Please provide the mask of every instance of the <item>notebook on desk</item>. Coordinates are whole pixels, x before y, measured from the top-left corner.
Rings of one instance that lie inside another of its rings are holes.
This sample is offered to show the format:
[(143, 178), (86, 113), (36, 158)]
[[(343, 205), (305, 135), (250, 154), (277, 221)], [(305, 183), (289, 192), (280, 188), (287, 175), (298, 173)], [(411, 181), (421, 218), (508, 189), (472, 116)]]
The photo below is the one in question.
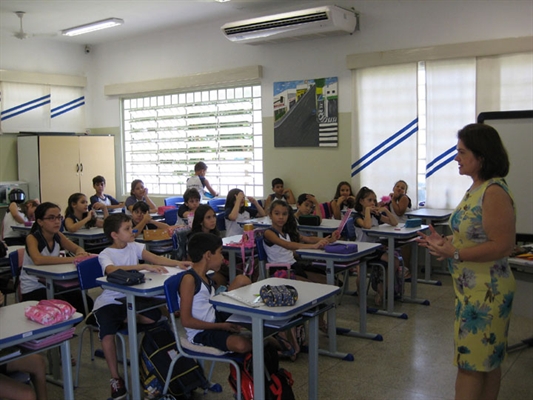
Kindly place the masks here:
[(257, 308), (264, 304), (259, 296), (252, 298), (244, 298), (232, 291), (227, 291), (222, 293), (222, 295), (229, 297), (237, 301), (250, 307)]

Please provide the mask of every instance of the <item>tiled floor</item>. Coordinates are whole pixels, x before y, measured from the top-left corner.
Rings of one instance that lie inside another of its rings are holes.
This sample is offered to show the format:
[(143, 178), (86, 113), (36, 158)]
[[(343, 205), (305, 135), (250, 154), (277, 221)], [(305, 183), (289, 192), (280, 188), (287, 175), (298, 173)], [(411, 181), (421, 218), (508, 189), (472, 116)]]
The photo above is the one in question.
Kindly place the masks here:
[[(396, 303), (396, 311), (406, 312), (410, 318), (406, 320), (368, 314), (368, 328), (370, 332), (381, 333), (385, 339), (381, 342), (338, 336), (338, 349), (354, 354), (355, 361), (350, 362), (319, 356), (319, 398), (324, 399), (429, 399), (433, 400), (453, 399), (456, 370), (452, 363), (453, 327), (453, 293), (449, 276), (440, 276), (444, 286), (419, 285), (419, 296), (430, 300), (431, 306)], [(504, 363), (500, 400), (518, 400), (533, 399), (533, 347), (510, 353)], [(81, 373), (80, 386), (75, 391), (76, 399), (104, 400), (109, 397), (109, 374), (104, 360), (99, 358), (91, 363), (89, 355), (89, 343), (85, 339)], [(298, 400), (307, 400), (307, 354), (301, 354), (295, 362), (283, 361), (281, 365), (292, 373), (295, 381), (293, 389)], [(356, 328), (358, 324), (357, 297), (345, 296), (337, 311), (338, 325)], [(223, 384), (223, 392), (203, 394), (198, 390), (196, 398), (211, 400), (233, 399), (233, 395), (227, 381), (229, 366), (219, 363), (215, 368), (214, 381)], [(510, 345), (533, 335), (533, 320), (513, 315), (510, 330)], [(50, 399), (62, 399), (62, 389), (49, 385)], [(72, 341), (72, 354), (77, 354), (77, 338)], [(321, 335), (321, 343), (325, 346), (328, 337)], [(355, 287), (355, 280), (351, 277), (351, 287)]]

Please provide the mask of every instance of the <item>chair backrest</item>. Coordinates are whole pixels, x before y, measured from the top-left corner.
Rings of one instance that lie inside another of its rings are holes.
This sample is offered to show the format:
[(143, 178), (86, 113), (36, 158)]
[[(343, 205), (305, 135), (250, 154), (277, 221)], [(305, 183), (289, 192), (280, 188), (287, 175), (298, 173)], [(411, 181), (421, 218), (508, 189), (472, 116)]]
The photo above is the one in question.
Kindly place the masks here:
[(216, 214), (216, 224), (217, 230), (219, 230), (221, 232), (226, 230), (225, 221), (225, 213), (223, 212), (219, 212), (221, 213)]
[(181, 283), (182, 278), (184, 274), (183, 273), (179, 273), (176, 275), (171, 276), (165, 280), (164, 284), (164, 288), (167, 304), (168, 309), (170, 314), (172, 314), (180, 310), (179, 303), (178, 293), (178, 289)]
[(264, 239), (263, 235), (256, 235), (255, 237), (255, 241), (257, 252), (257, 254), (259, 261), (267, 262), (267, 255), (264, 248)]
[(175, 203), (180, 203), (184, 202), (184, 197), (182, 196), (172, 196), (174, 197), (169, 197), (164, 199), (165, 206), (174, 206), (178, 205)]
[(322, 214), (322, 218), (326, 219), (330, 219), (333, 215), (333, 213), (331, 209), (331, 206), (329, 202), (325, 202), (320, 204), (320, 209)]
[(11, 271), (13, 278), (15, 278), (19, 276), (23, 262), (24, 254), (25, 250), (24, 247), (10, 253), (9, 256)]
[(96, 279), (103, 276), (102, 268), (99, 262), (98, 257), (93, 257), (82, 262), (77, 265), (77, 269), (80, 286), (82, 290), (87, 290), (96, 287), (100, 286)]
[(208, 200), (208, 205), (212, 207), (215, 211), (216, 212), (218, 212), (218, 206), (220, 205), (224, 205), (226, 201), (226, 199), (222, 198), (216, 198)]
[(164, 213), (165, 223), (166, 223), (171, 226), (174, 225), (176, 225), (178, 217), (178, 209), (168, 209), (170, 210), (165, 210)]
[(356, 238), (356, 231), (353, 217), (349, 217), (347, 221), (341, 234), (349, 240), (355, 240)]

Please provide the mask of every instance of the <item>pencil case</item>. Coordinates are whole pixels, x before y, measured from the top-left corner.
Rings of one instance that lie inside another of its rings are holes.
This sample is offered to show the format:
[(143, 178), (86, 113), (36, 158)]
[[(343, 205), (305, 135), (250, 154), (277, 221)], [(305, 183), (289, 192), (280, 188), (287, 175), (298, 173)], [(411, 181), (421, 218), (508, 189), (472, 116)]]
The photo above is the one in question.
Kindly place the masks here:
[(413, 219), (408, 219), (405, 223), (404, 227), (407, 228), (411, 228), (420, 227), (422, 223), (422, 220), (419, 218), (411, 218)]

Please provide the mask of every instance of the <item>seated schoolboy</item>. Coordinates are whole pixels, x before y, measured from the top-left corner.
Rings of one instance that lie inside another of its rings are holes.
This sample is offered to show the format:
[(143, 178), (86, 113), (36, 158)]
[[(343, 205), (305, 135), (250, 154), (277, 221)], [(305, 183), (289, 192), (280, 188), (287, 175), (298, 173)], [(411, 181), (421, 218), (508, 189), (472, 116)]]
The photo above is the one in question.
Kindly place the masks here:
[[(39, 354), (33, 354), (25, 357), (10, 361), (0, 366), (0, 398), (13, 399), (47, 399), (46, 374), (46, 362), (44, 357)], [(7, 374), (19, 371), (29, 373), (33, 387), (10, 378)], [(4, 294), (0, 291), (0, 307), (4, 302)], [(3, 325), (10, 322), (3, 320), (0, 323)]]
[(200, 192), (195, 188), (190, 188), (185, 191), (184, 196), (184, 203), (179, 207), (178, 212), (178, 216), (181, 218), (188, 218), (190, 214), (193, 214), (200, 204), (201, 196)]
[[(191, 263), (178, 261), (156, 255), (146, 250), (145, 245), (134, 241), (131, 217), (122, 213), (110, 215), (104, 222), (104, 233), (114, 243), (101, 252), (98, 257), (104, 276), (118, 269), (129, 270), (145, 270), (157, 273), (163, 273), (168, 272), (165, 266), (174, 267), (185, 269)], [(116, 352), (115, 335), (125, 324), (127, 316), (127, 311), (123, 293), (105, 289), (95, 301), (93, 312), (100, 330), (99, 335), (105, 357), (111, 376), (111, 398), (116, 399), (125, 398), (127, 393), (123, 379), (119, 376)], [(157, 309), (152, 309), (144, 312), (137, 314), (137, 322), (143, 324), (149, 324), (157, 322), (161, 316), (161, 311)], [(160, 304), (159, 300), (152, 299), (138, 298), (136, 302), (138, 309), (143, 309), (155, 304)], [(139, 264), (139, 260), (144, 260), (146, 264)]]
[(103, 210), (103, 208), (111, 209), (122, 208), (124, 207), (124, 203), (118, 201), (113, 197), (104, 193), (106, 182), (105, 178), (99, 175), (94, 177), (92, 181), (96, 194), (90, 197), (91, 207), (96, 210)]
[(320, 213), (316, 211), (320, 209), (319, 204), (314, 195), (306, 193), (302, 193), (304, 194), (299, 195), (297, 201), (297, 210), (294, 215), (297, 221), (300, 216), (314, 215), (318, 216), (321, 222), (321, 218)]
[[(214, 283), (206, 274), (208, 270), (218, 271), (224, 259), (222, 253), (222, 239), (210, 233), (196, 233), (190, 237), (188, 244), (188, 251), (193, 264), (192, 268), (185, 272), (178, 290), (180, 298), (180, 315), (181, 321), (187, 333), (187, 338), (191, 343), (218, 348), (223, 351), (230, 351), (240, 353), (246, 353), (252, 351), (252, 343), (250, 339), (239, 334), (241, 327), (232, 323), (224, 322), (231, 314), (217, 312), (209, 300), (215, 293)], [(229, 286), (228, 291), (250, 284), (250, 280), (245, 275), (238, 275)]]
[(276, 178), (272, 180), (272, 189), (274, 193), (270, 194), (265, 201), (264, 209), (267, 210), (271, 203), (275, 200), (282, 200), (287, 202), (290, 204), (295, 204), (296, 202), (295, 198), (291, 189), (287, 188), (284, 188), (284, 181), (280, 178)]
[(187, 180), (186, 185), (187, 189), (196, 188), (202, 197), (203, 197), (205, 193), (205, 187), (212, 196), (218, 196), (218, 194), (211, 186), (209, 182), (205, 177), (208, 166), (203, 162), (196, 163), (194, 168), (195, 172), (195, 175), (191, 177)]
[(135, 238), (142, 234), (144, 229), (164, 229), (170, 226), (164, 222), (153, 220), (149, 212), (149, 208), (148, 204), (142, 201), (138, 201), (133, 205), (132, 210), (132, 219), (134, 234)]

